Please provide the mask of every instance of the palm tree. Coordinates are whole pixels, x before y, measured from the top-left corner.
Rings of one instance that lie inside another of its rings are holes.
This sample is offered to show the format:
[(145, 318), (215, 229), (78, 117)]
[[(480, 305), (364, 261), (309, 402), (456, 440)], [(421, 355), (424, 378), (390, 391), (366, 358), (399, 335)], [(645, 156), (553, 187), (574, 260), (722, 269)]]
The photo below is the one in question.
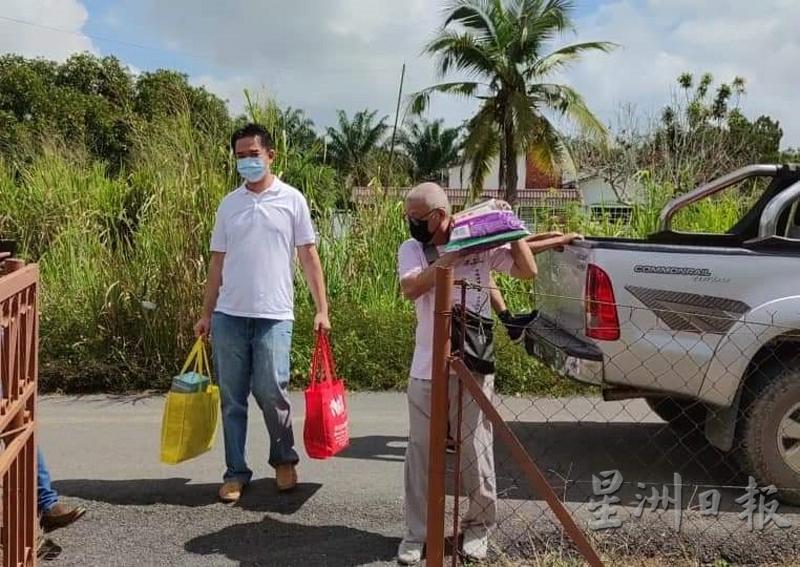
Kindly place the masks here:
[(369, 165), (371, 156), (379, 146), (389, 128), (384, 117), (376, 122), (377, 111), (363, 110), (355, 113), (351, 122), (345, 111), (339, 109), (337, 113), (338, 119), (338, 128), (329, 127), (327, 131), (328, 139), (328, 154), (335, 167), (352, 182), (365, 185), (369, 180)]
[(580, 94), (566, 85), (547, 82), (548, 77), (574, 63), (585, 53), (595, 51), (608, 52), (616, 46), (606, 42), (575, 43), (545, 54), (545, 49), (556, 36), (572, 28), (571, 13), (575, 3), (571, 0), (455, 0), (450, 4), (444, 24), (437, 37), (424, 50), (437, 58), (437, 69), (442, 77), (454, 70), (473, 79), (436, 84), (413, 95), (412, 110), (419, 114), (427, 108), (433, 93), (448, 93), (481, 100), (480, 110), (469, 120), (463, 156), (472, 163), (472, 188), (480, 187), (492, 161), (500, 156), (500, 182), (509, 203), (516, 203), (517, 154), (525, 151), (543, 171), (556, 171), (558, 166), (571, 159), (566, 141), (547, 114), (567, 118), (588, 135), (606, 140), (606, 128), (589, 109)]
[(421, 120), (411, 124), (401, 138), (401, 144), (407, 154), (413, 162), (413, 178), (418, 181), (431, 181), (442, 182), (443, 176), (447, 168), (458, 160), (458, 144), (459, 128), (443, 128), (443, 120), (438, 120), (431, 122)]
[(281, 110), (281, 121), (283, 125), (283, 129), (290, 142), (297, 147), (306, 150), (310, 149), (319, 143), (319, 141), (313, 120), (308, 117), (302, 109), (298, 109), (290, 107)]

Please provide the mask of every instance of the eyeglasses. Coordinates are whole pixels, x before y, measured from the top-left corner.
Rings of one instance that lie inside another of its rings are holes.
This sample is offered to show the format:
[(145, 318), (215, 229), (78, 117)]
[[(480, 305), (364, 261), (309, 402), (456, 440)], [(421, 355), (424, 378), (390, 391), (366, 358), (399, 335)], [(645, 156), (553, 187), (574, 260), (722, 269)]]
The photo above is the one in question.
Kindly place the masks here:
[(428, 219), (429, 216), (440, 209), (433, 209), (421, 217), (419, 218), (413, 218), (407, 215), (406, 214), (406, 218), (410, 221), (415, 223), (419, 223)]

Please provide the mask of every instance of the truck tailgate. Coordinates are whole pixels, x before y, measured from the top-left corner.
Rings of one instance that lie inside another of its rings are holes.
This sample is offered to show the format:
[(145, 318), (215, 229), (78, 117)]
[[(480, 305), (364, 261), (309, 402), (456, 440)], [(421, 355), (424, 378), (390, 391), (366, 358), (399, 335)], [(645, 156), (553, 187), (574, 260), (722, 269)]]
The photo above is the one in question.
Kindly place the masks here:
[[(717, 345), (739, 319), (751, 309), (751, 304), (741, 300), (744, 296), (736, 271), (758, 273), (758, 256), (745, 252), (736, 252), (717, 247), (710, 251), (696, 247), (622, 242), (591, 238), (540, 258), (540, 276), (537, 283), (537, 306), (545, 321), (526, 335), (528, 351), (563, 373), (582, 381), (688, 396), (697, 396)], [(617, 335), (587, 337), (585, 305), (587, 271), (594, 264), (608, 277), (613, 288)], [(598, 370), (591, 354), (592, 347), (602, 352), (602, 371)], [(748, 257), (750, 267), (744, 270), (740, 257)], [(775, 261), (763, 256), (761, 263)]]
[(579, 244), (565, 247), (561, 250), (552, 250), (537, 257), (539, 271), (535, 291), (537, 309), (564, 330), (579, 338), (585, 338), (585, 308), (584, 299), (587, 267), (592, 250)]

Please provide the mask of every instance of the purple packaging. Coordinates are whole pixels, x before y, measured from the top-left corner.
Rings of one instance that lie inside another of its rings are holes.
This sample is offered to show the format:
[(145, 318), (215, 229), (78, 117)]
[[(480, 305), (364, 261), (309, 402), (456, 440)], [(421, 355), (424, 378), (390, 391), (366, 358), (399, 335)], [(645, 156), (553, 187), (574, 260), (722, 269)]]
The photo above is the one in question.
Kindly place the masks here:
[(524, 223), (511, 211), (498, 211), (490, 211), (463, 219), (456, 219), (454, 227), (451, 235), (451, 241), (455, 241), (492, 235), (524, 229)]

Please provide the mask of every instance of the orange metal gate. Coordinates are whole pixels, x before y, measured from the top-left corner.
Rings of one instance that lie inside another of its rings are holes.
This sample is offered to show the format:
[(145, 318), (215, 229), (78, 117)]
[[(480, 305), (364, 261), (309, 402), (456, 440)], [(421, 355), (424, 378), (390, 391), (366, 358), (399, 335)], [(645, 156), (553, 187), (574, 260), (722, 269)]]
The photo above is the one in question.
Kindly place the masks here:
[(37, 265), (26, 266), (18, 260), (6, 260), (0, 269), (0, 356), (0, 469), (0, 481), (2, 485), (2, 516), (0, 532), (1, 553), (4, 567), (32, 566), (36, 564), (37, 514), (36, 505), (36, 473), (35, 410), (38, 368), (38, 302), (39, 276)]

